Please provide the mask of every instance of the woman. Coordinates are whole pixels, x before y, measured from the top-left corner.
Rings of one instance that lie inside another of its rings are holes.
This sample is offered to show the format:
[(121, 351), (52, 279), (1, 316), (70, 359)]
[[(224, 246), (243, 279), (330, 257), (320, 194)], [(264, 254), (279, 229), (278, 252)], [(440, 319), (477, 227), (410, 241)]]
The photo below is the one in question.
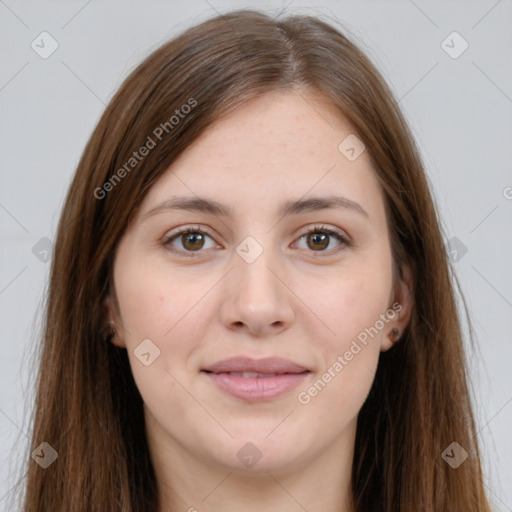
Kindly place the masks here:
[(108, 106), (84, 151), (62, 212), (52, 268), (24, 510), (121, 511), (230, 510), (417, 511), (488, 511), (467, 381), (460, 326), (442, 234), (418, 150), (387, 85), (363, 53), (337, 30), (313, 17), (298, 16), (276, 21), (257, 11), (239, 11), (201, 23), (155, 51), (126, 80)]

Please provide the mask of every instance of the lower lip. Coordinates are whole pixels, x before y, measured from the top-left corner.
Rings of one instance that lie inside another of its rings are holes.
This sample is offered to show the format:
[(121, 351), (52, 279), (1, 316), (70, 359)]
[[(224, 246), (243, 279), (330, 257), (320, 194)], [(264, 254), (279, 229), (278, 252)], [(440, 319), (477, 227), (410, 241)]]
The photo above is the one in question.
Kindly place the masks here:
[(203, 372), (223, 391), (237, 398), (250, 402), (255, 402), (262, 401), (274, 398), (295, 388), (305, 379), (309, 372), (297, 374), (287, 374), (277, 375), (273, 377), (253, 378), (248, 378), (222, 373), (217, 374), (213, 373)]

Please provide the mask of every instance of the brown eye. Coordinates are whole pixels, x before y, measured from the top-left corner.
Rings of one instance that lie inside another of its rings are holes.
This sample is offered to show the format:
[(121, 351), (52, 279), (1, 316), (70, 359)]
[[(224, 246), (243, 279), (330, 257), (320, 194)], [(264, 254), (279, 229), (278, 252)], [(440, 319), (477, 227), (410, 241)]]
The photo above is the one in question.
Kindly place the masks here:
[(204, 245), (204, 235), (198, 232), (196, 233), (188, 233), (181, 235), (181, 239), (183, 247), (187, 250), (193, 251), (201, 249)]
[(307, 241), (308, 247), (314, 250), (323, 250), (328, 247), (330, 235), (325, 233), (312, 233), (307, 235)]
[[(209, 249), (215, 247), (215, 244), (211, 236), (196, 227), (188, 227), (181, 229), (176, 233), (166, 237), (163, 239), (162, 244), (175, 252), (181, 253), (184, 255), (192, 255), (192, 253), (204, 252), (203, 249)], [(210, 241), (208, 246), (208, 238)]]
[(297, 243), (300, 242), (304, 242), (305, 247), (298, 247), (309, 251), (319, 253), (320, 256), (334, 254), (352, 245), (348, 238), (346, 238), (343, 234), (328, 228), (321, 226), (315, 226), (299, 238)]

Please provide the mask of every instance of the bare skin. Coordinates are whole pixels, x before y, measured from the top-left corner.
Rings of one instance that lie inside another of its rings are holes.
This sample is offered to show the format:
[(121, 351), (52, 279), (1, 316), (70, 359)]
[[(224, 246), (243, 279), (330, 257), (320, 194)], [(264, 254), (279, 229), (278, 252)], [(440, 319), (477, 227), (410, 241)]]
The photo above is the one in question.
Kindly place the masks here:
[[(292, 92), (267, 95), (250, 102), (221, 119), (188, 148), (150, 190), (119, 244), (114, 266), (115, 300), (108, 303), (118, 333), (115, 342), (127, 349), (134, 378), (142, 396), (151, 458), (156, 472), (161, 511), (293, 511), (352, 512), (351, 475), (357, 417), (371, 387), (381, 351), (392, 348), (388, 334), (394, 327), (403, 332), (410, 317), (410, 283), (393, 280), (391, 251), (383, 197), (366, 151), (351, 162), (337, 147), (354, 130), (320, 98)], [(223, 391), (203, 370), (210, 365), (237, 354), (257, 359), (274, 356), (288, 359), (309, 370), (297, 387), (265, 400), (247, 401)], [(361, 207), (339, 206), (280, 215), (278, 211), (283, 202), (336, 195), (357, 203)], [(223, 204), (231, 216), (158, 206), (177, 196), (208, 199)], [(147, 366), (137, 357), (137, 348), (146, 339), (145, 356)], [(189, 226), (197, 235), (176, 235), (176, 228)], [(379, 332), (361, 343), (362, 333), (372, 326)]]

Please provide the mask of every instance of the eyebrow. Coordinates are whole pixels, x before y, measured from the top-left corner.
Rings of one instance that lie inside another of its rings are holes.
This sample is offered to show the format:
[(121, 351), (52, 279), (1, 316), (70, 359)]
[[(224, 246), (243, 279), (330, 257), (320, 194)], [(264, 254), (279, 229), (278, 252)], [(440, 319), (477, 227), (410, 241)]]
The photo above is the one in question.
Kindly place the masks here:
[[(323, 197), (313, 197), (306, 199), (290, 200), (283, 203), (278, 210), (278, 216), (284, 217), (318, 210), (322, 210), (334, 208), (342, 208), (355, 212), (368, 218), (368, 214), (359, 203), (342, 196), (331, 195)], [(233, 212), (232, 208), (213, 200), (199, 197), (184, 197), (176, 196), (157, 205), (149, 210), (142, 217), (142, 221), (157, 214), (174, 210), (182, 210), (194, 212), (200, 212), (221, 217), (233, 217)]]

